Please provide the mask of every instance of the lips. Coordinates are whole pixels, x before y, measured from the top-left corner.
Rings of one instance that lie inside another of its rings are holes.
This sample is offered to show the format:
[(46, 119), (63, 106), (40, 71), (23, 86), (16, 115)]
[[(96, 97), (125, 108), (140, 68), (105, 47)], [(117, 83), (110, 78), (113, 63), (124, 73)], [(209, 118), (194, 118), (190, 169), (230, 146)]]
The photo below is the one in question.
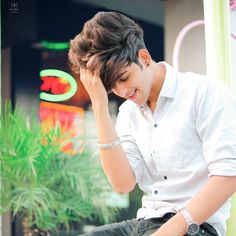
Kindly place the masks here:
[(133, 100), (135, 97), (137, 89), (133, 90), (127, 97), (129, 99)]

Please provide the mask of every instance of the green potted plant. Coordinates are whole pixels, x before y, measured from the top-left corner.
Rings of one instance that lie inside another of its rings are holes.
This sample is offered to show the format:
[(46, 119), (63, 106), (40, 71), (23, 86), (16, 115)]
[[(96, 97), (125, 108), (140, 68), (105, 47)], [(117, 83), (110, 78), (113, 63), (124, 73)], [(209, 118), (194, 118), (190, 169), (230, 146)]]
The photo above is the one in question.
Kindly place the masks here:
[(13, 110), (9, 105), (5, 105), (2, 110), (0, 116), (0, 153), (1, 199), (0, 209), (1, 215), (5, 212), (12, 212), (13, 217), (18, 216), (22, 221), (24, 231), (24, 235), (50, 235), (50, 231), (57, 229), (62, 225), (69, 231), (71, 222), (80, 222), (84, 219), (89, 219), (96, 217), (103, 222), (107, 222), (115, 215), (116, 209), (109, 208), (106, 203), (106, 197), (110, 196), (112, 191), (102, 171), (96, 154), (85, 146), (83, 150), (75, 155), (66, 154), (61, 151), (62, 144), (56, 140), (60, 139), (62, 135), (59, 128), (53, 130), (45, 134), (36, 118), (32, 115), (27, 117), (21, 112), (17, 110)]

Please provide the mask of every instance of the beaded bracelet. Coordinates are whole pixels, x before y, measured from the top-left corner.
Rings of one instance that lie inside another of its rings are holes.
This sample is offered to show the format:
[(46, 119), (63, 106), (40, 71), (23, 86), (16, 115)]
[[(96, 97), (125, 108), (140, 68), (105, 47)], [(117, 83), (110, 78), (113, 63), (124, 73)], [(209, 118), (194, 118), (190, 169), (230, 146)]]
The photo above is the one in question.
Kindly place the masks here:
[(98, 148), (105, 149), (109, 149), (113, 148), (121, 143), (121, 142), (120, 138), (117, 138), (116, 140), (110, 143), (106, 143), (102, 144), (98, 142), (97, 143)]

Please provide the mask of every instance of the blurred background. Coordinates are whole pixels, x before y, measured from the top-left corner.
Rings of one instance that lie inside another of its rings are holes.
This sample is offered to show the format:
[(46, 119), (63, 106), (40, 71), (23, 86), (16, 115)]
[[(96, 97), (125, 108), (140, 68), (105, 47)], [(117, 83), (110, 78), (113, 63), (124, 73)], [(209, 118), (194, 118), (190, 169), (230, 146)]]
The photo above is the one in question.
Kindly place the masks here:
[[(72, 93), (72, 83), (67, 77), (70, 73), (67, 56), (69, 40), (81, 31), (84, 23), (99, 11), (118, 11), (127, 15), (139, 23), (144, 30), (144, 37), (147, 47), (155, 61), (166, 61), (171, 64), (175, 40), (181, 29), (190, 22), (204, 18), (203, 2), (198, 0), (111, 0), (1, 0), (1, 7), (1, 96), (2, 100), (9, 99), (15, 107), (21, 107), (27, 112), (35, 111), (38, 115), (42, 124), (53, 125), (50, 121), (56, 117), (62, 123), (68, 123), (64, 130), (68, 128), (76, 130), (77, 135), (80, 135), (78, 122), (85, 124), (85, 131), (91, 135), (96, 136), (94, 121), (91, 113), (90, 100), (80, 81), (73, 78), (76, 84)], [(204, 26), (194, 28), (185, 38), (179, 56), (179, 66), (181, 71), (191, 71), (199, 73), (206, 73), (204, 33)], [(117, 196), (117, 204), (121, 209), (115, 220), (129, 219), (134, 218), (141, 203), (142, 194), (137, 187), (133, 192), (127, 195)], [(15, 218), (12, 222), (11, 213), (4, 215), (2, 223), (3, 236), (18, 236), (23, 235), (21, 222)], [(115, 122), (119, 106), (123, 101), (111, 94), (109, 107)], [(99, 222), (90, 220), (86, 226), (98, 225)], [(82, 227), (78, 231), (75, 227), (69, 235), (75, 235), (79, 233)], [(67, 72), (58, 79), (56, 71)], [(76, 151), (77, 145), (73, 145), (67, 151)], [(70, 94), (69, 97), (59, 98), (60, 94)], [(52, 71), (42, 74), (48, 69), (54, 69)], [(65, 231), (57, 234), (65, 235)]]

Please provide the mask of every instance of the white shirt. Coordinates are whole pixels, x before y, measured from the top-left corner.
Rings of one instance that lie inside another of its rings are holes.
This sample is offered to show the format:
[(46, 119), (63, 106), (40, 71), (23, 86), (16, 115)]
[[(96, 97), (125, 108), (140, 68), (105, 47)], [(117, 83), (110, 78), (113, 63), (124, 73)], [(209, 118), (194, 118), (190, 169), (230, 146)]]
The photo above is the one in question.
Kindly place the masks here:
[[(147, 105), (139, 106), (130, 101), (124, 102), (120, 107), (116, 123), (116, 130), (118, 135), (123, 141), (122, 145), (132, 168), (139, 186), (145, 193), (142, 199), (142, 208), (138, 209), (137, 218), (150, 218), (163, 216), (166, 212), (176, 212), (190, 200), (201, 188), (206, 182), (209, 176), (215, 175), (228, 176), (236, 176), (236, 106), (231, 98), (227, 89), (221, 81), (210, 79), (203, 75), (194, 74), (189, 72), (185, 73), (176, 72), (171, 66), (163, 62), (166, 68), (166, 74), (163, 86), (158, 99), (155, 111), (153, 113)], [(213, 216), (206, 221), (214, 227), (220, 236), (224, 236), (226, 229), (226, 221), (229, 216), (230, 204), (228, 200)], [(219, 191), (224, 191), (224, 185)]]

